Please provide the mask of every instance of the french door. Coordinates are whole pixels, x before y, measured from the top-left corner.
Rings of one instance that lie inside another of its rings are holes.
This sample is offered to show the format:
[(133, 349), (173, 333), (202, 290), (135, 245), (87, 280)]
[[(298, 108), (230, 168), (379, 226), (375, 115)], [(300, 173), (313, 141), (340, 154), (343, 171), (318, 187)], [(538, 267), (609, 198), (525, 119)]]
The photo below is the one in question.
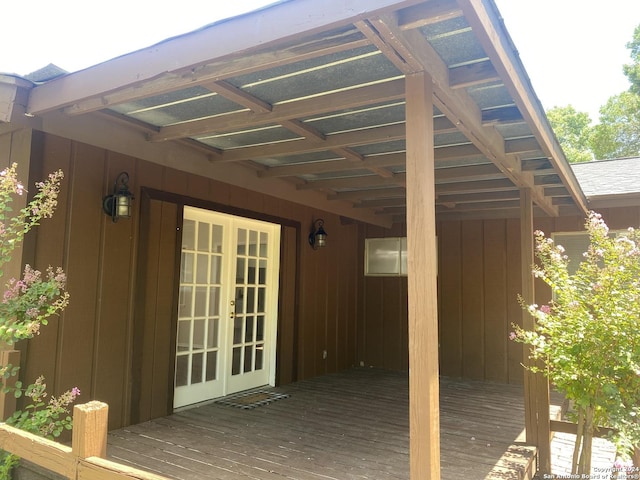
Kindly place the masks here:
[(279, 225), (223, 214), (191, 207), (184, 207), (176, 347), (174, 409), (267, 384), (274, 385), (275, 377), (280, 229)]

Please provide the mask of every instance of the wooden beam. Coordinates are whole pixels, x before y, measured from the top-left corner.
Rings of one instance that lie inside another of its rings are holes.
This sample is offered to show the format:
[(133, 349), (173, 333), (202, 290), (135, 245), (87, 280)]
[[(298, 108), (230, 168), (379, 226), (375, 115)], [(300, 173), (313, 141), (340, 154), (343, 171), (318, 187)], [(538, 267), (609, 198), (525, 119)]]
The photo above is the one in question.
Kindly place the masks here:
[(442, 194), (465, 193), (470, 193), (487, 192), (505, 190), (512, 190), (515, 188), (512, 182), (507, 179), (498, 179), (494, 180), (486, 180), (465, 182), (436, 184), (436, 193), (438, 196)]
[[(530, 84), (520, 60), (506, 32), (502, 29), (503, 24), (495, 8), (487, 8), (489, 4), (482, 0), (459, 0), (458, 3), (482, 46), (503, 80), (504, 84), (522, 113), (524, 118), (530, 126), (539, 142), (543, 151), (549, 157), (562, 178), (579, 208), (586, 214), (588, 210), (586, 199), (555, 137), (541, 105), (531, 88)], [(534, 188), (534, 201), (540, 205)], [(556, 207), (547, 210), (557, 215)]]
[(399, 17), (398, 22), (401, 29), (412, 29), (456, 18), (462, 16), (462, 12), (460, 8), (454, 0), (433, 0), (428, 2), (423, 2), (418, 5), (400, 10), (398, 14)]
[(272, 105), (256, 97), (225, 81), (219, 81), (203, 84), (204, 87), (236, 103), (249, 109), (254, 112), (261, 113), (272, 112)]
[[(534, 373), (525, 368), (524, 377), (525, 403), (525, 424), (527, 441), (538, 447), (539, 471), (543, 474), (551, 474), (551, 457), (550, 402), (549, 383), (547, 378), (541, 373)], [(532, 269), (534, 262), (533, 204), (530, 189), (521, 189), (520, 207), (521, 211), (521, 264), (522, 298), (527, 305), (535, 302), (535, 287)], [(522, 315), (522, 328), (530, 331), (534, 329), (534, 318), (523, 308)], [(530, 350), (525, 346), (523, 353), (523, 364), (529, 368), (534, 365), (529, 357)], [(544, 365), (539, 362), (534, 366), (543, 369)]]
[(519, 154), (536, 152), (540, 152), (541, 148), (536, 138), (534, 137), (528, 137), (524, 138), (520, 138), (505, 141), (505, 153), (512, 154)]
[(409, 375), (410, 389), (409, 398), (410, 438), (410, 480), (440, 479), (439, 365), (438, 356), (437, 276), (436, 251), (434, 168), (432, 80), (428, 74), (422, 72), (406, 76), (408, 102), (406, 120), (407, 136), (407, 205), (408, 283), (409, 351)]
[[(237, 56), (249, 56), (248, 52), (262, 50), (308, 36), (315, 32), (348, 25), (359, 19), (417, 4), (418, 0), (353, 0), (347, 3), (342, 0), (298, 0), (294, 2), (277, 3), (268, 8), (235, 18), (173, 39), (65, 76), (34, 88), (30, 97), (27, 112), (36, 115), (68, 106), (92, 98), (98, 99), (107, 93), (136, 86), (171, 72), (181, 72), (172, 76), (185, 75), (182, 85), (192, 85), (192, 77), (198, 73), (199, 68), (216, 60)], [(212, 71), (209, 80), (220, 80)], [(171, 90), (176, 90), (175, 83)]]
[(352, 200), (361, 201), (367, 199), (401, 197), (405, 197), (407, 191), (403, 188), (377, 188), (373, 189), (366, 189), (350, 191), (340, 192), (326, 196), (328, 200)]
[(495, 69), (489, 60), (484, 60), (484, 61), (462, 66), (456, 67), (449, 69), (449, 81), (451, 88), (455, 89), (464, 88), (500, 80), (499, 76)]
[(405, 129), (403, 124), (385, 126), (331, 135), (324, 142), (316, 141), (309, 141), (305, 139), (273, 144), (240, 148), (224, 151), (221, 157), (215, 162), (234, 162), (259, 158), (330, 150), (341, 147), (350, 147), (378, 142), (386, 142), (404, 139), (405, 135)]
[(297, 190), (322, 189), (349, 188), (366, 188), (386, 186), (404, 185), (406, 182), (406, 174), (399, 173), (390, 178), (382, 178), (376, 175), (372, 175), (353, 177), (348, 177), (322, 180), (314, 181), (297, 185)]
[(515, 123), (524, 123), (522, 115), (516, 106), (507, 106), (503, 107), (482, 110), (482, 125)]
[(332, 173), (346, 172), (355, 170), (396, 166), (400, 165), (404, 165), (406, 156), (404, 153), (392, 153), (392, 154), (369, 156), (365, 156), (362, 160), (361, 164), (351, 161), (347, 161), (343, 159), (303, 163), (271, 167), (263, 171), (258, 172), (258, 176), (263, 178), (295, 176), (309, 174)]
[(404, 82), (401, 78), (379, 84), (353, 88), (349, 90), (331, 93), (312, 98), (293, 101), (280, 105), (275, 105), (271, 112), (260, 113), (252, 112), (241, 112), (218, 118), (203, 119), (160, 128), (156, 134), (149, 135), (149, 140), (155, 142), (187, 137), (195, 137), (213, 132), (218, 133), (225, 133), (251, 126), (255, 126), (278, 123), (287, 120), (323, 114), (367, 105), (374, 101), (382, 103), (391, 101), (404, 99)]
[(480, 109), (464, 89), (450, 89), (449, 70), (437, 53), (421, 33), (415, 30), (401, 31), (395, 17), (385, 16), (372, 23), (381, 34), (393, 38), (396, 43), (395, 48), (406, 58), (412, 58), (411, 64), (419, 63), (423, 69), (431, 74), (434, 84), (434, 103), (485, 156), (496, 165), (518, 187), (530, 187), (535, 202), (550, 216), (558, 216), (558, 210), (544, 195), (543, 190), (534, 186), (530, 175), (522, 174), (519, 167), (518, 161), (505, 153), (503, 136), (493, 127), (483, 126)]
[[(534, 250), (533, 205), (530, 190), (522, 188), (520, 192), (520, 221), (521, 251), (521, 296), (526, 304), (534, 304), (535, 296), (535, 287), (532, 269), (534, 262)], [(527, 369), (531, 367), (530, 350), (526, 345), (523, 349), (524, 381), (524, 394), (526, 442), (537, 446), (539, 437), (538, 432), (535, 391), (535, 380), (533, 374)], [(522, 328), (528, 331), (532, 331), (534, 327), (533, 318), (524, 308), (521, 314), (521, 322)]]

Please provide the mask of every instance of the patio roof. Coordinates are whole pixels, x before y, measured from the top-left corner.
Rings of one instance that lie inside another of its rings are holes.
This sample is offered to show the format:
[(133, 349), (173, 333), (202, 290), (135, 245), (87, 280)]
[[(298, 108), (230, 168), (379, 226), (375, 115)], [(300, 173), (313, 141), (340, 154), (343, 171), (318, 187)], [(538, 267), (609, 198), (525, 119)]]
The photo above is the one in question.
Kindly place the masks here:
[(405, 136), (405, 75), (426, 70), (433, 79), (436, 176), (436, 211), (439, 219), (518, 217), (520, 188), (530, 188), (539, 214), (552, 216), (586, 211), (586, 199), (555, 138), (493, 1), (465, 0), (400, 1), (396, 0), (289, 0), (212, 25), (104, 63), (30, 87), (26, 106), (15, 110), (12, 121), (135, 156), (318, 207), (351, 218), (387, 226), (396, 221), (404, 222), (406, 213)]

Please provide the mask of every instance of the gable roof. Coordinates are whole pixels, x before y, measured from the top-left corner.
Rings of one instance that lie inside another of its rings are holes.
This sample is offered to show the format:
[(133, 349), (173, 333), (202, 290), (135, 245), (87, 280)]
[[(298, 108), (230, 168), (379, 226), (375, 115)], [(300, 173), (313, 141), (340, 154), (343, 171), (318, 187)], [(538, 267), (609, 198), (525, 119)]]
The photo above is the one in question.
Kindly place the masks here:
[(638, 204), (640, 197), (640, 157), (630, 157), (572, 164), (572, 168), (592, 208), (602, 208), (608, 206), (620, 206)]
[(289, 0), (176, 37), (147, 48), (30, 88), (25, 113), (37, 128), (184, 170), (244, 186), (369, 222), (383, 224), (405, 220), (405, 102), (405, 76), (426, 70), (433, 78), (436, 175), (436, 208), (440, 218), (519, 216), (520, 188), (530, 188), (539, 213), (553, 216), (586, 210), (586, 200), (558, 144), (494, 3), (480, 0), (355, 0), (346, 4), (341, 0)]

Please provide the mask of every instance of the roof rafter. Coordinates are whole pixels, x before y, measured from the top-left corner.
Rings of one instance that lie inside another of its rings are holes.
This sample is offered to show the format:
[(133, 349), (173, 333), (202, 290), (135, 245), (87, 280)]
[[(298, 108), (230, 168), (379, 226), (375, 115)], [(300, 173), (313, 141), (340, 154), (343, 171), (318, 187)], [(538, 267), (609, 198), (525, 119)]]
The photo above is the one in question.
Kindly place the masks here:
[(493, 128), (483, 126), (481, 113), (478, 107), (464, 90), (451, 90), (450, 85), (448, 68), (424, 37), (415, 30), (400, 30), (396, 17), (386, 16), (371, 22), (380, 33), (396, 44), (396, 48), (406, 58), (412, 58), (411, 64), (417, 63), (422, 70), (429, 72), (434, 82), (434, 102), (440, 111), (444, 113), (486, 157), (496, 164), (500, 170), (518, 186), (531, 188), (534, 201), (550, 216), (558, 216), (558, 210), (549, 199), (544, 196), (544, 191), (533, 183), (532, 176), (522, 173), (516, 160), (505, 154), (503, 137)]

